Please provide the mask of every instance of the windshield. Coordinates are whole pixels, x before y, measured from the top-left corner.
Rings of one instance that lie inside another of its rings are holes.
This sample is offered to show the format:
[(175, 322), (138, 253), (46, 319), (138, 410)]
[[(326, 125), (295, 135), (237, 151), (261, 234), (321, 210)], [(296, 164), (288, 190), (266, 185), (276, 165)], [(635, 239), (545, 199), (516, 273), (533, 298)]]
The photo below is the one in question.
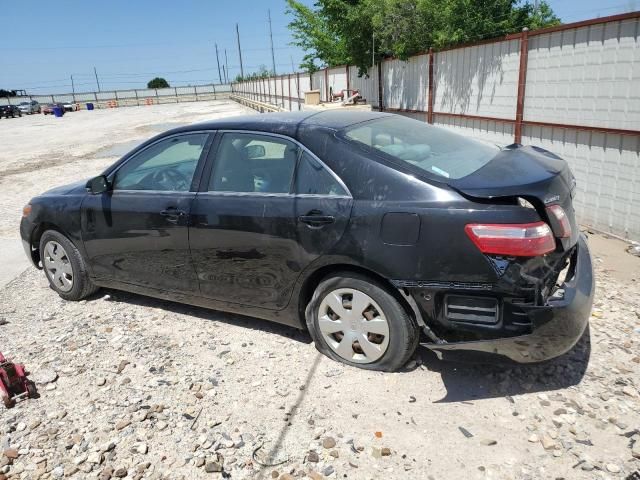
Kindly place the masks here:
[(344, 133), (347, 139), (367, 146), (410, 164), (432, 174), (451, 179), (459, 179), (474, 172), (489, 162), (500, 151), (499, 147), (491, 145), (415, 120), (400, 116), (391, 116), (386, 118), (361, 123), (346, 129)]
[(20, 105), (23, 106), (27, 106), (30, 104), (27, 102), (21, 102)]

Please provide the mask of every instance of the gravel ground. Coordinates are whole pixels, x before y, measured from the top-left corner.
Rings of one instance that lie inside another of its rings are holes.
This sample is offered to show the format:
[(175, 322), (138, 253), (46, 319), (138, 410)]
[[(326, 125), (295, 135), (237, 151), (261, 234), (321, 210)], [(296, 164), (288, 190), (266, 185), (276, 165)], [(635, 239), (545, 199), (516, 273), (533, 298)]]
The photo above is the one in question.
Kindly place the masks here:
[[(42, 273), (30, 268), (5, 286), (0, 297), (0, 352), (27, 365), (41, 395), (7, 410), (0, 407), (0, 480), (48, 478), (265, 478), (442, 479), (453, 478), (528, 479), (625, 478), (640, 467), (640, 259), (625, 252), (625, 244), (597, 235), (590, 235), (597, 272), (597, 296), (589, 332), (571, 353), (543, 365), (506, 368), (441, 362), (422, 348), (403, 372), (392, 374), (363, 371), (330, 361), (318, 354), (305, 333), (264, 321), (156, 300), (121, 292), (102, 290), (85, 302), (64, 302), (50, 289)], [(198, 120), (239, 111), (236, 106), (221, 101), (92, 112), (78, 112), (50, 122), (73, 120), (62, 127), (32, 116), (3, 130), (3, 151), (0, 158), (0, 232), (15, 237), (21, 205), (42, 189), (96, 173), (114, 158), (99, 154), (114, 144), (147, 138), (158, 124)], [(43, 144), (62, 152), (59, 161), (50, 166)], [(44, 130), (31, 138), (24, 128)]]

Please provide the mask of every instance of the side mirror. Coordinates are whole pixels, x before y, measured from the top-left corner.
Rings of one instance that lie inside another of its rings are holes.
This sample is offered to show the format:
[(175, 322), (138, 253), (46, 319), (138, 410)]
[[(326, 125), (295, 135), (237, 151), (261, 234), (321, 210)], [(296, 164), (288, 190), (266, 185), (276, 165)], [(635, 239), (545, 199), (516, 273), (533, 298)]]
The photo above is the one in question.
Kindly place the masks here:
[(109, 190), (109, 183), (105, 175), (100, 175), (89, 180), (86, 185), (87, 190), (92, 194), (100, 194), (105, 192)]
[(262, 145), (257, 144), (255, 145), (249, 145), (245, 147), (247, 152), (247, 155), (249, 159), (254, 159), (264, 157), (266, 153), (265, 147)]

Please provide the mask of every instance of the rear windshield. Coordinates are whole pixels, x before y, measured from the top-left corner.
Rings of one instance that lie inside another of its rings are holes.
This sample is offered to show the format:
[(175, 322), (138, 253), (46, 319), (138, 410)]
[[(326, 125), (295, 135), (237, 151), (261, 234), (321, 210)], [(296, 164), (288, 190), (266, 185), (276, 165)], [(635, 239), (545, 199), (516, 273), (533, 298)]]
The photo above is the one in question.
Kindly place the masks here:
[(372, 148), (436, 176), (452, 179), (459, 179), (474, 172), (489, 162), (500, 151), (499, 147), (468, 138), (441, 128), (435, 127), (419, 121), (400, 116), (391, 116), (355, 125), (344, 130), (344, 136), (349, 140)]

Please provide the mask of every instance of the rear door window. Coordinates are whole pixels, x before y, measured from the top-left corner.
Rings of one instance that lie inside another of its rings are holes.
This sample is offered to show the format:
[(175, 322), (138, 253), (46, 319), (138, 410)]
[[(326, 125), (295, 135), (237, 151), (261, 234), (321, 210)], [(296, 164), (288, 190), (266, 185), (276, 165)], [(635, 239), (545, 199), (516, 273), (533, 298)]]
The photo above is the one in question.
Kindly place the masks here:
[(293, 142), (279, 137), (256, 133), (236, 133), (230, 132), (224, 134), (217, 150), (215, 163), (208, 190), (220, 192), (261, 193), (290, 193), (294, 170), (300, 151), (299, 147)]

